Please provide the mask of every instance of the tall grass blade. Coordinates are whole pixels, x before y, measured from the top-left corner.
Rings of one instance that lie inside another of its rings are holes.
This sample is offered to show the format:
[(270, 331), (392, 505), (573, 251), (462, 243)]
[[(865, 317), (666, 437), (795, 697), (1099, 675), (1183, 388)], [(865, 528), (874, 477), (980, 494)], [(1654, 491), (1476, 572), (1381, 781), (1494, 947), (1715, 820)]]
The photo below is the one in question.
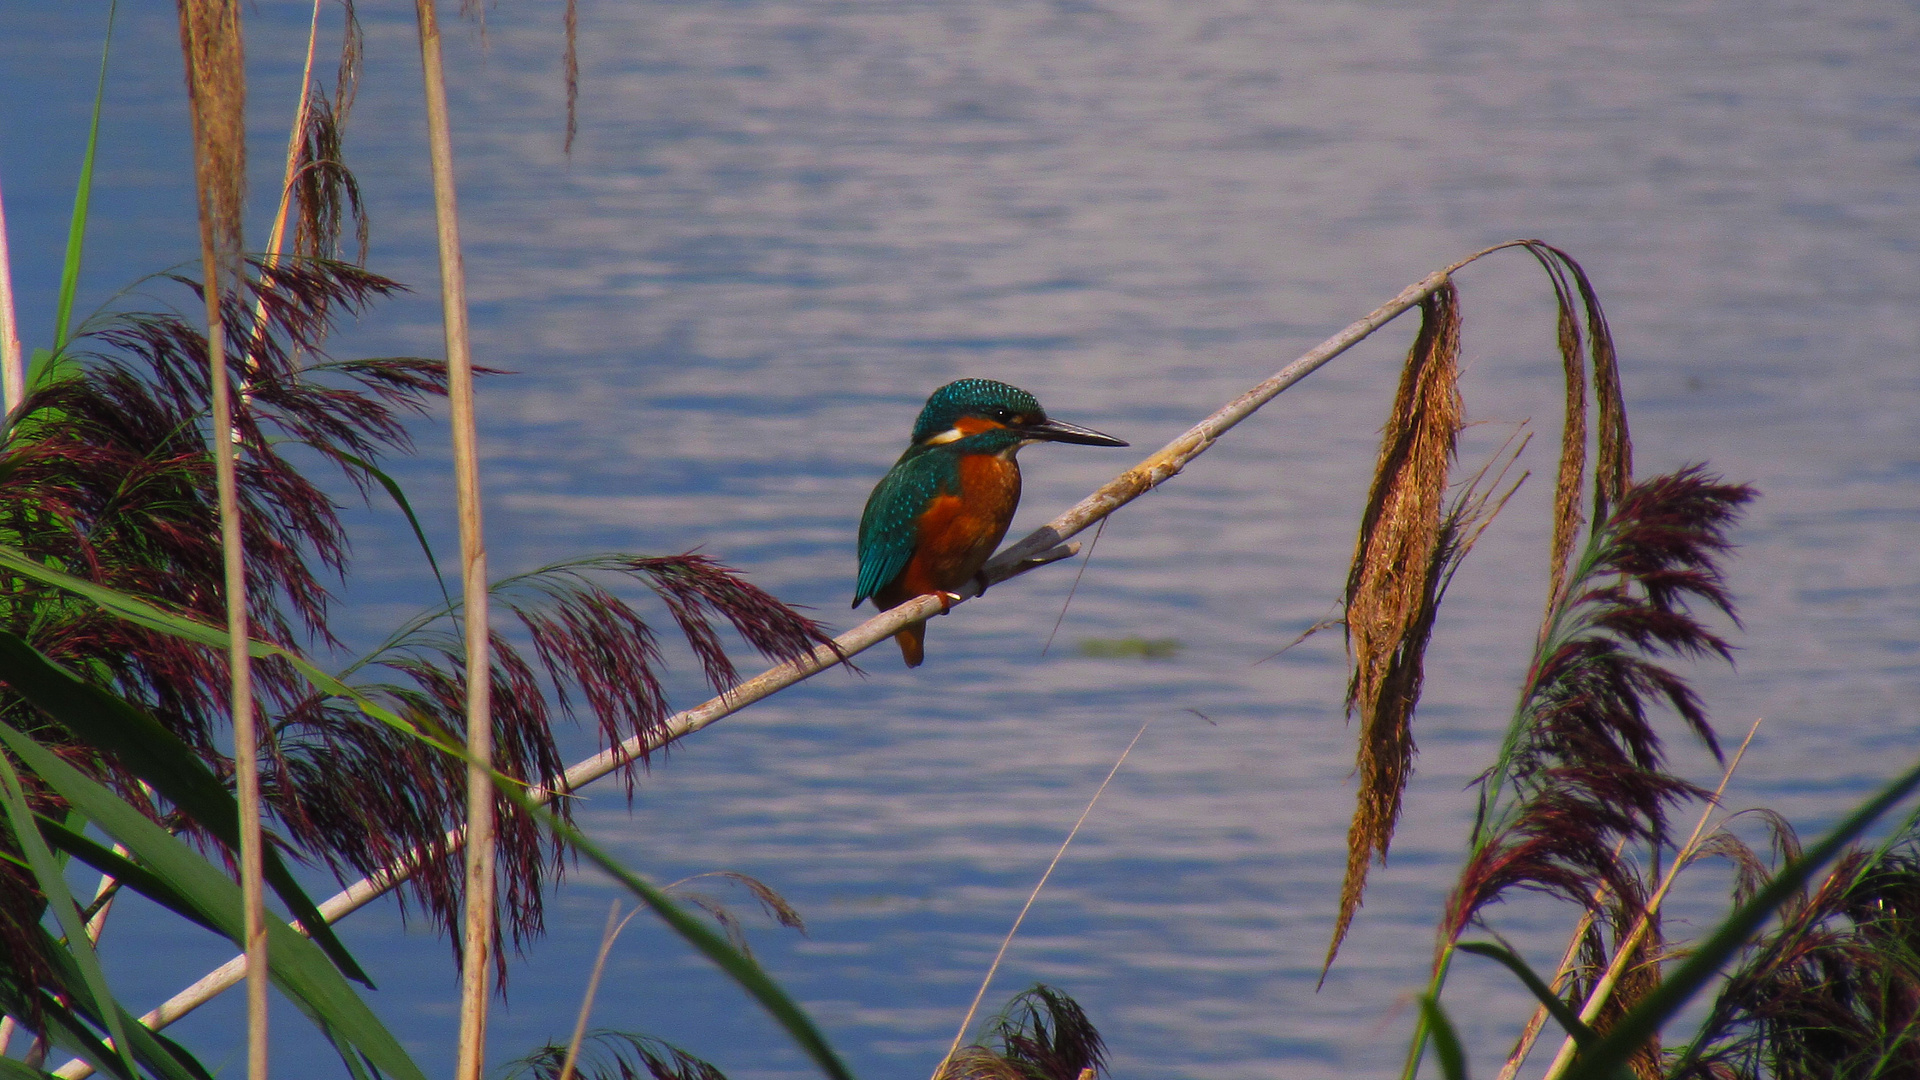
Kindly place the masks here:
[(1527, 988), (1547, 1011), (1580, 1046), (1590, 1046), (1598, 1037), (1538, 975), (1511, 949), (1485, 942), (1464, 942), (1457, 945), (1459, 951), (1490, 958), (1508, 968)]
[[(137, 1074), (129, 1073), (124, 1062), (113, 1046), (101, 1040), (69, 1002), (56, 995), (42, 995), (42, 1000), (9, 1004), (8, 1012), (32, 1016), (31, 1008), (37, 1005), (39, 1012), (37, 1018), (41, 1036), (51, 1045), (73, 1054), (93, 1070), (117, 1080), (138, 1080)], [(43, 934), (44, 948), (57, 951), (58, 944), (50, 934)], [(81, 995), (71, 995), (71, 1001), (78, 1001)]]
[(1457, 1032), (1436, 998), (1431, 995), (1421, 995), (1420, 1000), (1421, 1015), (1431, 1035), (1432, 1044), (1443, 1075), (1448, 1080), (1470, 1080), (1465, 1053)]
[[(66, 885), (60, 864), (44, 841), (12, 761), (0, 753), (0, 795), (5, 799), (5, 814), (13, 834), (41, 892), (66, 938), (66, 954), (77, 968), (94, 1000), (105, 1005), (114, 1001), (92, 942), (86, 932), (84, 917)], [(114, 1038), (121, 1059), (129, 1074), (137, 1072), (119, 1012), (103, 1008), (102, 1019)]]
[[(33, 579), (57, 587), (87, 599), (130, 622), (205, 645), (227, 648), (232, 639), (224, 629), (166, 611), (138, 598), (63, 573), (40, 564), (13, 549), (0, 544), (0, 565)], [(457, 757), (462, 755), (458, 748), (405, 719), (356, 688), (349, 685), (289, 649), (256, 639), (247, 643), (249, 654), (255, 658), (273, 658), (287, 663), (316, 688), (328, 694), (351, 700), (362, 712), (401, 733), (428, 742)]]
[(18, 1060), (0, 1056), (0, 1080), (54, 1080), (52, 1075)]
[(79, 279), (86, 232), (98, 136), (117, 0), (110, 0), (101, 64), (85, 150), (71, 217), (59, 291), (56, 302), (56, 322), (51, 355), (56, 358), (71, 337), (71, 315)]
[[(12, 634), (0, 629), (0, 674), (7, 686), (76, 736), (80, 742), (105, 750), (229, 848), (238, 848), (238, 809), (233, 796), (205, 764), (171, 733), (117, 696), (93, 686), (57, 666)], [(263, 852), (264, 873), (276, 892), (348, 978), (371, 984), (293, 877), (276, 851)]]
[[(190, 903), (199, 913), (198, 922), (211, 923), (237, 944), (246, 938), (243, 892), (207, 861), (157, 825), (35, 741), (0, 722), (0, 741), (54, 790), (102, 830), (126, 846), (145, 867), (163, 879), (172, 896)], [(347, 1041), (394, 1080), (425, 1080), (395, 1038), (379, 1022), (316, 945), (277, 920), (267, 923), (275, 944), (269, 954), (270, 971), (264, 972), (323, 1029)]]
[(42, 952), (54, 962), (57, 971), (55, 980), (66, 1009), (47, 1008), (44, 1013), (55, 1018), (53, 1026), (65, 1036), (80, 1039), (80, 1044), (110, 1065), (109, 1073), (123, 1070), (123, 1061), (116, 1048), (109, 1048), (92, 1036), (85, 1025), (110, 1029), (116, 1023), (132, 1039), (128, 1045), (132, 1058), (158, 1080), (211, 1080), (205, 1068), (177, 1045), (143, 1028), (113, 998), (99, 999), (81, 975), (74, 955), (46, 933)]
[(38, 820), (42, 835), (50, 845), (111, 878), (115, 887), (129, 888), (182, 917), (216, 933), (223, 933), (220, 927), (207, 918), (189, 898), (175, 889), (168, 880), (110, 848), (95, 842), (66, 823), (41, 815)]
[(449, 611), (454, 606), (446, 582), (425, 532), (403, 489), (393, 477), (366, 459), (339, 449), (312, 442), (304, 443), (358, 470), (378, 483), (406, 518), (417, 544), (424, 554)]

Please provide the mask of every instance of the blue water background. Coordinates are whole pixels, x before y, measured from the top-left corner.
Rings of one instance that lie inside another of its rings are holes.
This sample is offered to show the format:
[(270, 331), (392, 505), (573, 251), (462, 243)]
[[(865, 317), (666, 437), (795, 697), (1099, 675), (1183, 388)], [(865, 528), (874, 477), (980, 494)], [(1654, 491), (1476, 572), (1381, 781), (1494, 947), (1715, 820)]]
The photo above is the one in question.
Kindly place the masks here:
[[(448, 30), (456, 145), (478, 361), (518, 373), (486, 381), (480, 399), (491, 564), (504, 574), (589, 550), (707, 551), (844, 628), (857, 514), (931, 386), (968, 374), (1031, 388), (1052, 412), (1152, 448), (1414, 280), (1485, 243), (1539, 235), (1571, 251), (1593, 274), (1618, 340), (1641, 475), (1696, 461), (1761, 488), (1730, 569), (1745, 621), (1737, 666), (1692, 669), (1727, 738), (1765, 718), (1728, 803), (1771, 805), (1815, 829), (1920, 754), (1920, 419), (1920, 8), (1868, 2), (1267, 3), (1249, 0), (583, 0), (580, 141), (564, 156), (559, 6), (504, 3)], [(1454, 584), (1435, 634), (1406, 819), (1337, 967), (1315, 993), (1343, 862), (1353, 754), (1338, 633), (1271, 655), (1333, 609), (1410, 321), (1395, 324), (1281, 398), (1168, 485), (1113, 518), (1045, 655), (1075, 571), (1060, 566), (1012, 583), (930, 627), (928, 665), (909, 674), (883, 649), (690, 738), (625, 794), (604, 783), (577, 812), (634, 867), (660, 882), (720, 868), (756, 875), (801, 909), (811, 936), (754, 928), (753, 947), (864, 1077), (925, 1076), (939, 1059), (1015, 911), (1122, 747), (1153, 722), (1035, 906), (988, 999), (1042, 979), (1077, 996), (1107, 1036), (1117, 1075), (1242, 1080), (1391, 1074), (1473, 805), (1466, 788), (1503, 729), (1543, 599), (1545, 508), (1560, 398), (1549, 291), (1529, 259), (1510, 253), (1462, 273), (1469, 464), (1532, 421), (1531, 479)], [(0, 15), (0, 168), (28, 345), (45, 344), (106, 5), (13, 0)], [(174, 6), (127, 2), (117, 29), (80, 311), (196, 252)], [(368, 67), (347, 143), (375, 219), (371, 267), (415, 286), (335, 341), (339, 354), (440, 353), (432, 223), (410, 8), (363, 2)], [(642, 916), (617, 945), (594, 1022), (664, 1036), (746, 1080), (811, 1074), (755, 1006)], [(343, 932), (381, 985), (374, 1004), (434, 1075), (450, 1071), (457, 993), (446, 946), (386, 904), (352, 917)], [(553, 896), (550, 936), (515, 967), (491, 1041), (498, 1061), (569, 1030), (613, 889), (581, 871)], [(247, 8), (256, 242), (274, 195), (308, 12), (277, 0)], [(354, 513), (358, 564), (341, 625), (363, 644), (429, 600), (434, 588), (398, 514)], [(143, 1009), (229, 955), (220, 944), (129, 904), (105, 940), (117, 985)], [(1530, 1004), (1507, 977), (1463, 961), (1447, 996), (1480, 1069), (1490, 1074)], [(1027, 452), (1023, 532), (1137, 459), (1137, 452), (1046, 446)], [(420, 423), (421, 455), (398, 469), (444, 557), (454, 552), (444, 423)], [(1550, 904), (1520, 902), (1496, 918), (1539, 966), (1555, 961), (1568, 921)], [(288, 1007), (276, 1013), (275, 1075), (337, 1076), (330, 1055)], [(223, 1000), (173, 1029), (210, 1060), (236, 1070), (237, 1000)], [(1668, 931), (1683, 935), (1716, 913), (1726, 876), (1706, 868), (1684, 889)], [(1171, 662), (1083, 659), (1079, 641), (1134, 636), (1179, 640)], [(1676, 733), (1675, 760), (1710, 784), (1713, 761)], [(681, 705), (704, 696), (683, 662), (671, 686)]]

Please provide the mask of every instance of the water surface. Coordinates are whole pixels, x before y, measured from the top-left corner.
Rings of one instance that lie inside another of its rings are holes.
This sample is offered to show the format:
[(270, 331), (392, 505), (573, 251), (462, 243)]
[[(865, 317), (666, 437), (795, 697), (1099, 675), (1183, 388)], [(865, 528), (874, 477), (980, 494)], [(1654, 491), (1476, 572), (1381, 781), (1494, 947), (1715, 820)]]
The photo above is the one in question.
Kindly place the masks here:
[[(1737, 668), (1696, 671), (1724, 733), (1766, 718), (1733, 794), (1817, 828), (1920, 752), (1915, 480), (1919, 480), (1920, 18), (1911, 6), (1864, 3), (1182, 3), (1165, 0), (585, 0), (580, 142), (561, 155), (560, 16), (547, 5), (504, 4), (450, 38), (463, 216), (480, 362), (516, 370), (481, 392), (490, 547), (503, 573), (585, 550), (708, 551), (845, 628), (857, 514), (931, 386), (968, 374), (1031, 388), (1053, 412), (1152, 448), (1428, 271), (1492, 241), (1539, 235), (1571, 251), (1592, 272), (1618, 337), (1641, 474), (1700, 460), (1761, 490), (1731, 572), (1746, 621)], [(1118, 1075), (1237, 1078), (1385, 1075), (1397, 1067), (1443, 894), (1456, 871), (1476, 774), (1505, 722), (1544, 590), (1544, 484), (1532, 480), (1457, 580), (1436, 633), (1407, 820), (1326, 988), (1313, 990), (1342, 871), (1352, 756), (1337, 635), (1271, 654), (1333, 608), (1409, 324), (1396, 324), (1281, 398), (1169, 485), (1112, 520), (1045, 655), (1074, 571), (1060, 566), (1007, 585), (930, 628), (928, 665), (909, 674), (886, 649), (730, 719), (679, 747), (636, 791), (597, 790), (580, 816), (656, 881), (724, 867), (759, 876), (801, 908), (812, 935), (756, 930), (753, 945), (865, 1077), (925, 1075), (939, 1058), (1011, 918), (1101, 778), (1142, 723), (1154, 722), (1035, 907), (988, 1000), (1040, 979), (1075, 994), (1106, 1034)], [(194, 251), (172, 10), (127, 7), (117, 33), (83, 306)], [(51, 297), (104, 17), (97, 4), (12, 5), (0, 65), (17, 92), (0, 109), (0, 163), (30, 338), (51, 321)], [(412, 24), (398, 6), (365, 4), (369, 66), (348, 146), (376, 216), (372, 266), (419, 289), (371, 315), (340, 351), (439, 351)], [(618, 948), (595, 1021), (672, 1039), (743, 1080), (809, 1073), (767, 1021), (685, 949), (638, 922)], [(1549, 293), (1530, 260), (1510, 254), (1462, 273), (1471, 462), (1528, 419), (1552, 441), (1559, 396)], [(492, 1038), (497, 1060), (567, 1031), (612, 890), (581, 873), (554, 899), (551, 936), (514, 975)], [(346, 934), (383, 986), (375, 1002), (431, 1071), (449, 1069), (456, 996), (444, 946), (384, 907), (354, 917)], [(256, 202), (269, 197), (305, 16), (294, 4), (250, 9)], [(431, 595), (403, 524), (365, 514), (351, 627), (369, 638)], [(1045, 520), (1133, 460), (1131, 452), (1044, 446), (1028, 452), (1020, 530)], [(108, 936), (130, 1000), (155, 1002), (226, 954), (201, 940), (142, 940), (137, 916)], [(1528, 1008), (1509, 979), (1463, 964), (1448, 998), (1484, 1072)], [(449, 522), (443, 428), (422, 425), (423, 458), (403, 471), (420, 506)], [(1549, 906), (1514, 904), (1498, 924), (1547, 966), (1565, 924)], [(274, 1068), (285, 1077), (335, 1074), (286, 1009)], [(1081, 640), (1177, 638), (1176, 660), (1082, 658)], [(215, 1061), (230, 1047), (235, 1001), (176, 1029)], [(1706, 873), (1678, 914), (1709, 920), (1720, 880)], [(1688, 774), (1711, 783), (1712, 761), (1675, 738)]]

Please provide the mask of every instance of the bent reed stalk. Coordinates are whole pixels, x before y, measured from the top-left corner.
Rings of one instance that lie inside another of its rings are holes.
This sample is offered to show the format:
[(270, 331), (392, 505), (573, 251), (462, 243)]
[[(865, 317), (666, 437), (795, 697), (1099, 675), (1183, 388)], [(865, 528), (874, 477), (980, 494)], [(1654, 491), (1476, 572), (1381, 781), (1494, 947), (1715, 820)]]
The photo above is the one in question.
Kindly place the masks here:
[[(1433, 272), (1234, 399), (1043, 526), (997, 554), (981, 572), (989, 586), (1076, 554), (1079, 546), (1066, 541), (1172, 478), (1234, 427), (1289, 388), (1449, 284), (1453, 271), (1507, 244), (1480, 251), (1446, 269)], [(758, 701), (850, 659), (906, 627), (944, 613), (979, 594), (971, 583), (954, 600), (924, 595), (876, 615), (816, 649), (803, 661), (779, 664), (693, 708), (674, 714), (653, 734), (633, 737), (578, 763), (527, 794), (540, 806), (572, 792)], [(416, 849), (374, 874), (355, 882), (317, 907), (323, 918), (331, 924), (404, 883), (424, 863), (464, 848), (467, 831), (454, 828), (429, 850)], [(140, 1018), (150, 1030), (165, 1028), (242, 980), (247, 970), (246, 958), (238, 955)], [(74, 1058), (54, 1074), (64, 1080), (79, 1080), (94, 1071), (86, 1062)]]

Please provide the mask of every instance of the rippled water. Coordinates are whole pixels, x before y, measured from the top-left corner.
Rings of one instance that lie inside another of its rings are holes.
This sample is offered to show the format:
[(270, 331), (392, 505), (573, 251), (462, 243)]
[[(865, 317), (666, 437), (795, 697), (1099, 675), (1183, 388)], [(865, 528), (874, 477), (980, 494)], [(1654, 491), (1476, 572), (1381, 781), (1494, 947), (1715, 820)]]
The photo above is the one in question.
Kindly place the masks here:
[[(1052, 412), (1153, 447), (1413, 280), (1485, 243), (1532, 234), (1566, 247), (1590, 269), (1616, 328), (1642, 474), (1698, 460), (1763, 489), (1732, 571), (1746, 621), (1737, 671), (1697, 671), (1725, 733), (1766, 717), (1732, 801), (1769, 803), (1816, 828), (1920, 749), (1916, 481), (1920, 479), (1920, 16), (1911, 6), (1864, 3), (1320, 3), (981, 0), (583, 2), (581, 137), (570, 162), (561, 155), (560, 15), (549, 5), (501, 4), (454, 38), (456, 136), (480, 361), (518, 371), (482, 391), (490, 544), (503, 572), (591, 549), (708, 550), (844, 628), (857, 513), (931, 387), (961, 374), (999, 377), (1033, 390)], [(1008, 585), (931, 626), (928, 666), (909, 674), (884, 650), (695, 736), (642, 782), (630, 813), (617, 790), (596, 792), (582, 819), (656, 880), (726, 867), (760, 876), (802, 909), (812, 936), (756, 931), (755, 948), (865, 1077), (924, 1075), (938, 1059), (1012, 915), (1097, 784), (1141, 723), (1154, 722), (1030, 915), (988, 999), (1042, 979), (1078, 996), (1106, 1035), (1120, 1076), (1293, 1077), (1384, 1075), (1397, 1066), (1443, 893), (1455, 872), (1476, 774), (1504, 723), (1544, 589), (1544, 484), (1531, 482), (1456, 582), (1436, 633), (1408, 818), (1327, 987), (1313, 991), (1339, 886), (1352, 754), (1336, 635), (1270, 656), (1333, 606), (1408, 325), (1397, 324), (1301, 385), (1106, 529), (1050, 651), (1042, 651), (1074, 576), (1061, 566)], [(46, 323), (104, 13), (45, 1), (9, 5), (1, 48), (0, 163), (29, 329)], [(126, 9), (117, 42), (84, 304), (193, 251), (172, 10)], [(341, 350), (438, 351), (412, 28), (401, 6), (364, 3), (370, 65), (349, 145), (376, 215), (373, 265), (427, 294), (377, 311)], [(665, 1036), (745, 1079), (808, 1073), (767, 1021), (682, 948), (646, 927), (622, 939), (595, 1021)], [(1558, 395), (1548, 291), (1529, 261), (1512, 254), (1462, 273), (1472, 462), (1525, 419), (1552, 433)], [(431, 1069), (449, 1067), (455, 992), (443, 945), (380, 909), (354, 917), (347, 936), (384, 986), (376, 1003)], [(552, 937), (515, 970), (495, 1057), (565, 1034), (612, 891), (583, 873), (556, 898)], [(304, 17), (292, 4), (250, 10), (257, 197), (267, 192)], [(368, 514), (353, 619), (370, 635), (424, 600), (429, 588), (399, 521)], [(139, 916), (108, 936), (130, 998), (156, 1001), (226, 954), (198, 940), (141, 942)], [(1020, 529), (1039, 523), (1133, 460), (1130, 450), (1031, 449)], [(1528, 1007), (1509, 980), (1466, 965), (1448, 994), (1484, 1071)], [(1547, 906), (1515, 904), (1500, 924), (1548, 965), (1564, 927)], [(1158, 662), (1082, 658), (1081, 640), (1177, 638), (1179, 657)], [(445, 514), (438, 427), (406, 477), (422, 506)], [(333, 1075), (286, 1011), (279, 1075)], [(176, 1029), (218, 1059), (238, 1005), (226, 1002)], [(1711, 919), (1716, 881), (1706, 873), (1679, 914)], [(1692, 775), (1711, 781), (1711, 761), (1683, 748)]]

